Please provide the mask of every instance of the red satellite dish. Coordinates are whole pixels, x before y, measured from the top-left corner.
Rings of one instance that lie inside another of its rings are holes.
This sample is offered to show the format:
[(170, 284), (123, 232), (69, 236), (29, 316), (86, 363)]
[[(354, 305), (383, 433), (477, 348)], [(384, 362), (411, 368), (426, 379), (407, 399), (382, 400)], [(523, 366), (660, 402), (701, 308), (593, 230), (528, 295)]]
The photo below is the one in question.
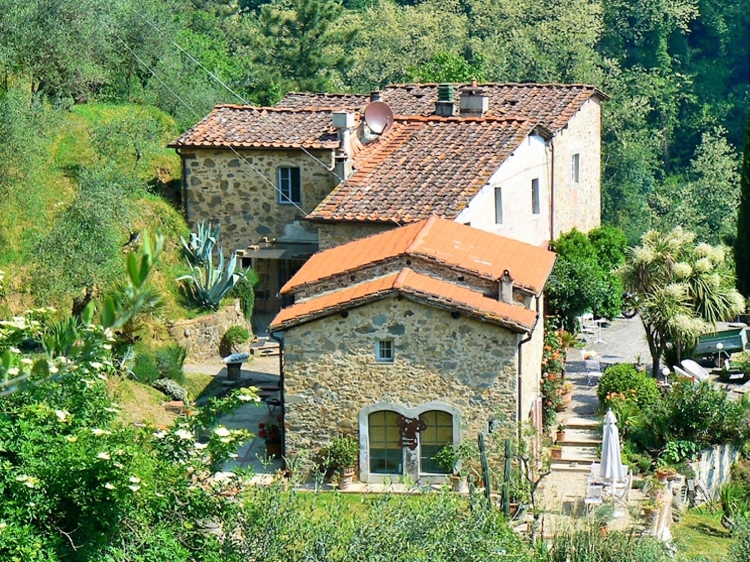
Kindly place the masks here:
[(370, 130), (375, 134), (379, 135), (384, 133), (393, 125), (393, 112), (387, 104), (381, 101), (374, 101), (367, 105), (364, 112), (364, 119)]

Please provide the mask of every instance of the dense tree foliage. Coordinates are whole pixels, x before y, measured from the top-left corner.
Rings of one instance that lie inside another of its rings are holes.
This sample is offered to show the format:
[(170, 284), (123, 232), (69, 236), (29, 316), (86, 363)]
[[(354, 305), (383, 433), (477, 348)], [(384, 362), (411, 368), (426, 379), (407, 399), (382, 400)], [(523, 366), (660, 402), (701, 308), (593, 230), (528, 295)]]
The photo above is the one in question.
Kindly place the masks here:
[(345, 90), (365, 92), (385, 84), (417, 80), (465, 80), (473, 76), (492, 81), (586, 82), (599, 86), (613, 98), (603, 105), (603, 213), (605, 222), (621, 227), (632, 244), (649, 228), (668, 229), (680, 223), (712, 243), (732, 241), (736, 220), (739, 158), (750, 93), (750, 45), (744, 38), (750, 26), (750, 0), (727, 4), (712, 0), (671, 0), (627, 2), (616, 0), (556, 2), (521, 0), (347, 0), (198, 0), (34, 1), (0, 0), (0, 93), (20, 85), (32, 96), (66, 105), (74, 101), (99, 100), (153, 104), (175, 116), (180, 127), (188, 127), (219, 102), (273, 103), (289, 90)]
[(735, 243), (735, 252), (736, 270), (738, 290), (746, 297), (750, 297), (750, 111), (749, 109), (747, 124), (745, 131), (745, 141), (742, 170), (740, 203), (738, 215), (737, 235)]

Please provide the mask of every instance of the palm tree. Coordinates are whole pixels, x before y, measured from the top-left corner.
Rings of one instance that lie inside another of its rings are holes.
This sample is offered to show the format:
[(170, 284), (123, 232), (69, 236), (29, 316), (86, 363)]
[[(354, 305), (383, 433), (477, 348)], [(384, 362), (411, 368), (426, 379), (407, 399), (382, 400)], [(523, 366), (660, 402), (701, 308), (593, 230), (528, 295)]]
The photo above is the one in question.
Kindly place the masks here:
[(658, 373), (661, 359), (668, 350), (673, 350), (678, 360), (685, 349), (693, 347), (701, 335), (715, 328), (716, 322), (729, 319), (744, 310), (743, 297), (734, 288), (734, 277), (726, 262), (725, 249), (720, 246), (714, 247), (703, 243), (695, 245), (693, 234), (678, 227), (668, 233), (650, 231), (643, 235), (640, 245), (629, 250), (626, 265), (619, 271), (626, 289), (636, 295), (637, 309), (645, 330), (652, 359), (652, 374)]

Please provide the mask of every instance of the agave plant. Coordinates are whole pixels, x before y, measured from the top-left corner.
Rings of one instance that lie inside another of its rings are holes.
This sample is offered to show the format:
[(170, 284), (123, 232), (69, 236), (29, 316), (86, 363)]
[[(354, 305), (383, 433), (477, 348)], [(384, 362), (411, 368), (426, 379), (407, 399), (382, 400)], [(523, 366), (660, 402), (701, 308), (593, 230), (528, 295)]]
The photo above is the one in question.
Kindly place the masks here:
[(213, 256), (209, 252), (206, 263), (201, 266), (191, 265), (191, 272), (176, 279), (184, 284), (186, 293), (190, 296), (199, 307), (216, 311), (219, 308), (221, 301), (235, 286), (238, 282), (247, 276), (248, 270), (237, 269), (237, 256), (234, 252), (225, 267), (225, 261), (221, 246), (218, 250), (218, 263), (216, 267), (213, 266)]
[(181, 235), (180, 239), (184, 249), (186, 258), (192, 267), (205, 265), (212, 255), (214, 247), (217, 245), (220, 233), (220, 225), (217, 225), (213, 232), (211, 232), (211, 223), (206, 224), (204, 220), (198, 224), (197, 232), (190, 232), (189, 241), (186, 241)]

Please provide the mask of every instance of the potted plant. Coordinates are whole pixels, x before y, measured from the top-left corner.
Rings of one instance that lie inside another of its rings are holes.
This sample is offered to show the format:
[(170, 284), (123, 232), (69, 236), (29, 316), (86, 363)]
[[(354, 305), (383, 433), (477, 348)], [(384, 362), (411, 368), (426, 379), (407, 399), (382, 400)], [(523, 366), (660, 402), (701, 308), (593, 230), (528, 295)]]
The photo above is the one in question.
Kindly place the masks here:
[(563, 407), (568, 407), (572, 400), (572, 395), (573, 385), (571, 381), (565, 381), (561, 386), (560, 391), (560, 395), (562, 399), (562, 403)]
[(659, 482), (668, 482), (669, 478), (677, 474), (677, 470), (673, 467), (669, 466), (661, 466), (656, 469), (656, 475)]
[[(265, 440), (266, 453), (269, 458), (280, 458), (282, 453), (282, 438), (283, 434), (281, 424), (274, 422), (265, 423), (261, 422), (259, 425), (259, 429), (258, 436)], [(277, 422), (281, 422), (281, 418), (277, 418)]]
[(565, 436), (566, 426), (562, 423), (557, 426), (556, 439), (557, 442), (561, 442), (566, 440), (566, 434)]
[(561, 460), (562, 456), (562, 447), (559, 445), (553, 445), (550, 449), (551, 455), (551, 459), (556, 460)]
[(643, 501), (641, 505), (642, 510), (645, 518), (649, 519), (659, 510), (660, 506), (656, 500), (650, 498)]
[(463, 443), (457, 446), (455, 445), (447, 445), (441, 448), (433, 458), (441, 468), (450, 474), (451, 485), (453, 490), (460, 493), (468, 493), (467, 471), (463, 467), (463, 462), (469, 455), (469, 449), (467, 444)]
[(358, 441), (350, 437), (336, 437), (326, 449), (326, 467), (339, 471), (338, 487), (341, 491), (349, 488), (353, 482), (355, 471), (355, 466), (358, 458), (359, 450), (359, 446)]

